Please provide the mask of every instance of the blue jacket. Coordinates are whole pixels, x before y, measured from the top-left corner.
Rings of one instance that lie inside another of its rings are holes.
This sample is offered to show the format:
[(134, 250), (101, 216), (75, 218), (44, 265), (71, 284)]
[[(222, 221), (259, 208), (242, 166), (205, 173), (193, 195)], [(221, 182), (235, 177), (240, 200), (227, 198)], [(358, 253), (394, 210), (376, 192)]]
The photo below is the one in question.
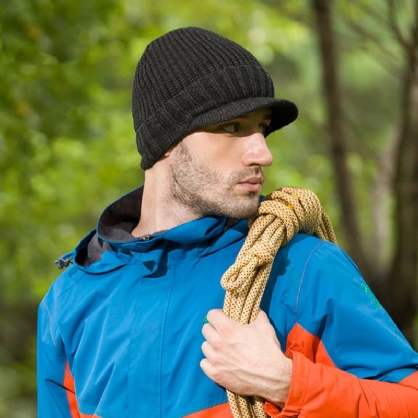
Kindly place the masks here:
[[(219, 280), (234, 260), (248, 233), (247, 222), (217, 217), (206, 217), (151, 236), (135, 238), (128, 234), (138, 222), (142, 189), (138, 189), (120, 199), (104, 211), (95, 230), (82, 240), (74, 252), (65, 256), (73, 263), (53, 284), (39, 307), (38, 350), (39, 418), (76, 417), (128, 418), (231, 417), (224, 389), (211, 381), (200, 369), (202, 337), (201, 330), (206, 313), (212, 308), (222, 308), (224, 293)], [(300, 233), (277, 255), (261, 306), (271, 320), (283, 349), (295, 362), (289, 399), (282, 411), (266, 404), (269, 415), (279, 417), (363, 417), (418, 417), (418, 357), (373, 295), (353, 263), (339, 247)]]

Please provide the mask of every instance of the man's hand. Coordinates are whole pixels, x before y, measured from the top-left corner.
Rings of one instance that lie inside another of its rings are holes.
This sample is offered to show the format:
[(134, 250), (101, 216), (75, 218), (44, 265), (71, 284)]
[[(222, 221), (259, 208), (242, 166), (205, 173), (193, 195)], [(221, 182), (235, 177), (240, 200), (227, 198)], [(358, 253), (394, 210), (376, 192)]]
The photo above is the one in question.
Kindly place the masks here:
[(259, 396), (279, 406), (283, 406), (288, 396), (292, 370), (292, 360), (286, 357), (281, 350), (280, 344), (266, 314), (261, 310), (256, 320), (251, 324), (243, 325), (229, 318), (220, 310), (211, 310), (207, 316), (208, 323), (203, 326), (202, 333), (206, 340), (202, 345), (202, 351), (206, 358), (201, 361), (200, 365), (206, 375), (218, 384), (235, 393), (242, 395)]

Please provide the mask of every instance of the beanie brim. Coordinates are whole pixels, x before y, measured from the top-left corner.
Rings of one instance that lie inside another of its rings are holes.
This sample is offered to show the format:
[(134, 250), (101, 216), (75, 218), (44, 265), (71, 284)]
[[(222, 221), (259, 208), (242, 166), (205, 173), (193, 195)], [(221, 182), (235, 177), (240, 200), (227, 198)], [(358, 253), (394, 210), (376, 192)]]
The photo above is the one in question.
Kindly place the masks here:
[(249, 113), (266, 107), (272, 109), (272, 118), (271, 123), (268, 128), (266, 134), (267, 135), (293, 122), (298, 117), (298, 111), (297, 107), (293, 102), (283, 99), (279, 99), (268, 97), (252, 97), (225, 104), (195, 117), (190, 128), (190, 132), (203, 127), (214, 125), (241, 117)]
[[(137, 146), (142, 156), (141, 167), (145, 170), (149, 168), (156, 162), (156, 158), (148, 152), (151, 142), (154, 150), (154, 154), (162, 156), (166, 150), (161, 145), (160, 137), (170, 135), (172, 145), (174, 145), (182, 140), (185, 136), (198, 129), (235, 119), (249, 113), (266, 107), (271, 109), (272, 113), (271, 123), (266, 130), (266, 136), (279, 129), (293, 122), (298, 117), (298, 108), (294, 103), (288, 100), (269, 97), (251, 97), (224, 104), (218, 107), (209, 110), (196, 116), (193, 116), (186, 113), (181, 115), (185, 120), (174, 120), (169, 117), (170, 113), (166, 111), (166, 108), (162, 108), (151, 116), (148, 120), (139, 127), (136, 133)], [(144, 138), (149, 139), (144, 142)], [(158, 153), (155, 151), (159, 149)]]

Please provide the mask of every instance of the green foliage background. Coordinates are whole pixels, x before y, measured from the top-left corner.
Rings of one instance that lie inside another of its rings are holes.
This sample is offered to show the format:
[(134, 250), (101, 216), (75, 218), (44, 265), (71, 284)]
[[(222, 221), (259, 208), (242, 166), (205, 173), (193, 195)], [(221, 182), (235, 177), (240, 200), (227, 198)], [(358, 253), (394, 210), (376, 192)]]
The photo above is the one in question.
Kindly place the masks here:
[[(35, 416), (35, 337), (37, 304), (59, 272), (53, 264), (54, 259), (73, 248), (81, 238), (93, 228), (102, 209), (115, 198), (141, 184), (143, 178), (136, 149), (130, 111), (131, 82), (137, 61), (147, 44), (154, 38), (171, 29), (192, 25), (214, 30), (247, 46), (268, 69), (276, 82), (276, 95), (296, 101), (300, 110), (298, 122), (276, 134), (269, 140), (275, 159), (275, 165), (267, 170), (266, 193), (286, 184), (311, 188), (319, 195), (338, 232), (339, 224), (332, 170), (328, 159), (323, 106), (320, 88), (320, 67), (311, 11), (307, 0), (282, 1), (218, 0), (163, 0), (14, 0), (3, 4), (3, 48), (0, 93), (0, 414), (11, 418)], [(400, 59), (400, 52), (391, 38), (368, 13), (370, 7), (380, 8), (378, 0), (349, 2), (335, 1), (335, 24), (341, 37), (340, 54), (346, 111), (350, 124), (350, 166), (355, 177), (364, 230), (371, 232), (372, 185), (379, 168), (376, 157), (384, 148), (392, 132), (397, 110), (393, 102), (398, 88), (396, 61)], [(371, 38), (362, 39), (349, 22), (369, 27), (380, 43)]]

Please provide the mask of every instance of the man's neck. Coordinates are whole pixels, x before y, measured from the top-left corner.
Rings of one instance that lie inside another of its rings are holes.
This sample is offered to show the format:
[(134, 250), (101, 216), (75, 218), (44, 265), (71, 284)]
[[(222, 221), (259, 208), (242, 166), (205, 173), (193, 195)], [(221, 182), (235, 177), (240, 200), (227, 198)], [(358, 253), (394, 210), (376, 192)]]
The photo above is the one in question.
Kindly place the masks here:
[(144, 189), (141, 207), (141, 213), (139, 223), (131, 232), (133, 236), (138, 237), (152, 234), (157, 232), (171, 229), (179, 225), (189, 222), (198, 218), (196, 214), (192, 213), (176, 201), (171, 195), (169, 188), (168, 181), (161, 181), (161, 175), (157, 176), (158, 170), (153, 171), (154, 167), (145, 172), (145, 176)]

